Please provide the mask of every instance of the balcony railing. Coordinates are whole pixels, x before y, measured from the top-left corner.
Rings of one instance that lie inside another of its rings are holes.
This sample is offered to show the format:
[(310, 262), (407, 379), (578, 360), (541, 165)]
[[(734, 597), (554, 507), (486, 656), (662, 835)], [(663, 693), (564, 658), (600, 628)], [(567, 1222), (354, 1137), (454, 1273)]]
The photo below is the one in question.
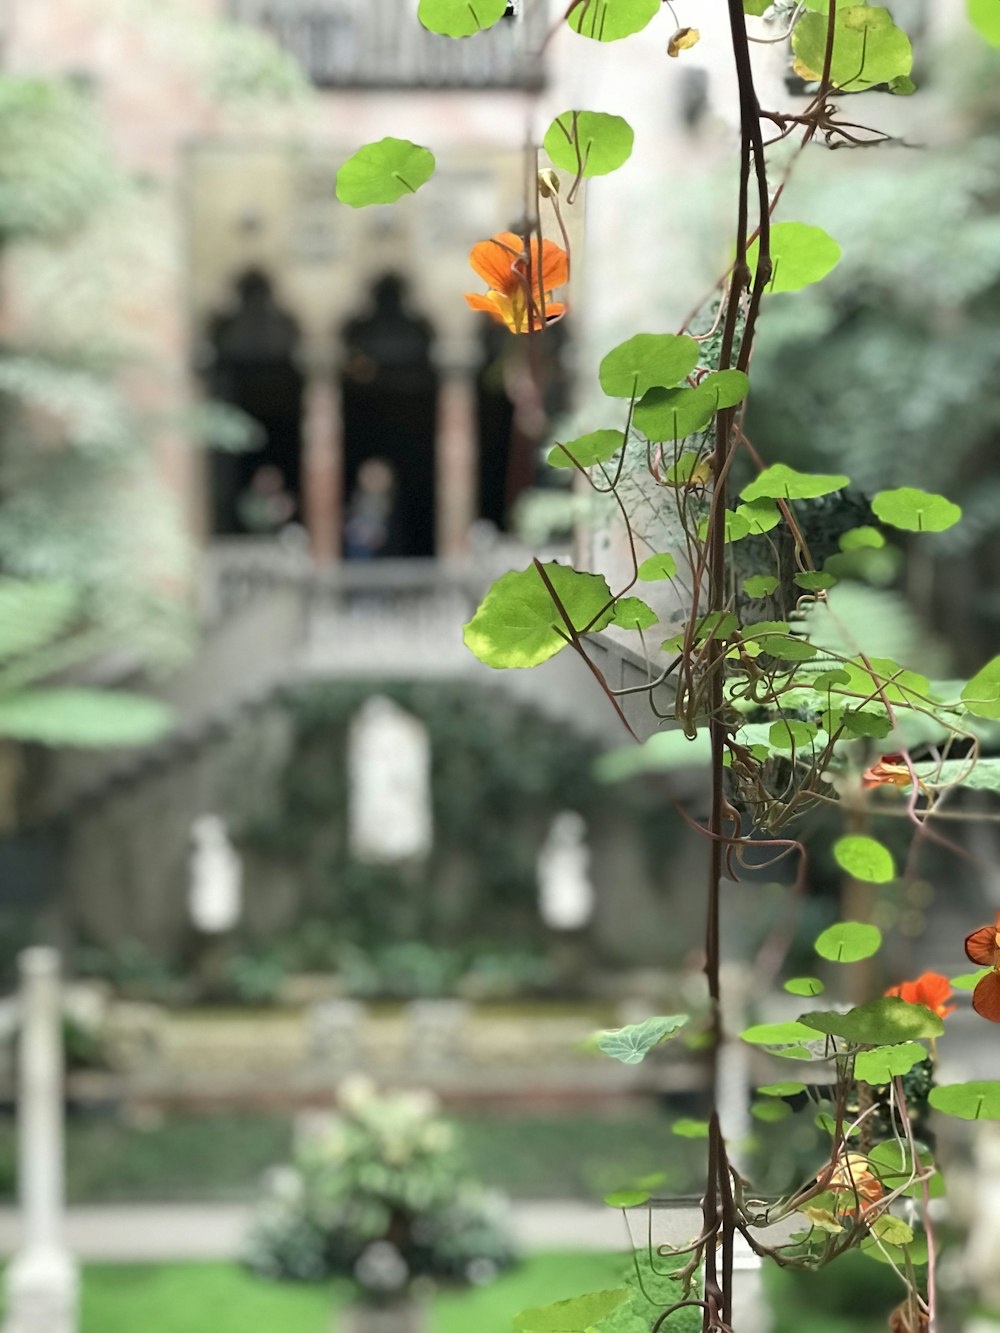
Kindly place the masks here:
[(326, 88), (533, 89), (542, 83), (542, 63), (537, 54), (545, 33), (546, 6), (536, 3), (499, 21), (495, 26), (468, 39), (444, 39), (426, 31), (417, 21), (415, 0), (229, 0), (230, 15), (237, 21), (264, 30), (297, 59), (316, 86)]

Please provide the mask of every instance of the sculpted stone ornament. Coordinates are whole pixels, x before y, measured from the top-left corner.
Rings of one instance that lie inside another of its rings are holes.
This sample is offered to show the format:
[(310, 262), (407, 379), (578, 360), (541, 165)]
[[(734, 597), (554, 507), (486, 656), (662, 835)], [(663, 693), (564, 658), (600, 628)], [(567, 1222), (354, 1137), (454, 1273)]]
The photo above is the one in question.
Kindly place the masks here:
[(203, 934), (215, 935), (227, 933), (238, 924), (242, 907), (242, 865), (238, 854), (230, 842), (224, 820), (215, 814), (205, 814), (194, 820), (191, 830), (193, 849), (190, 866), (189, 912), (192, 923)]
[(431, 850), (433, 833), (430, 777), (431, 751), (425, 725), (384, 696), (368, 698), (351, 725), (349, 743), (349, 827), (351, 851), (358, 859), (390, 865), (426, 855)]

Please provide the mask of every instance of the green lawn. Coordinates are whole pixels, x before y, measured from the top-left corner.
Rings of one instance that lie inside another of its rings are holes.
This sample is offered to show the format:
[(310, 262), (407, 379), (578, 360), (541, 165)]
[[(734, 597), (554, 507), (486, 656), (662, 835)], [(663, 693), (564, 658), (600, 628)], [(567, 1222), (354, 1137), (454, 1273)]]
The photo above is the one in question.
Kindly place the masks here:
[[(71, 1202), (251, 1199), (256, 1193), (263, 1170), (290, 1157), (293, 1125), (288, 1117), (259, 1114), (172, 1115), (148, 1126), (123, 1124), (110, 1115), (71, 1119), (67, 1128), (68, 1191)], [(703, 1145), (671, 1135), (667, 1117), (654, 1107), (639, 1107), (618, 1116), (567, 1113), (457, 1116), (472, 1170), (486, 1183), (523, 1198), (574, 1197), (593, 1200), (638, 1176), (665, 1170), (669, 1190), (682, 1194), (696, 1187), (700, 1176)], [(13, 1197), (16, 1151), (13, 1121), (0, 1119), (0, 1197)]]
[[(329, 1333), (336, 1327), (332, 1316), (349, 1299), (346, 1282), (310, 1285), (271, 1282), (254, 1277), (232, 1264), (190, 1263), (170, 1265), (93, 1265), (84, 1272), (81, 1333)], [(619, 1283), (628, 1261), (623, 1257), (603, 1254), (553, 1253), (533, 1256), (486, 1288), (441, 1292), (433, 1301), (429, 1333), (509, 1333), (513, 1317), (523, 1308), (540, 1305)]]

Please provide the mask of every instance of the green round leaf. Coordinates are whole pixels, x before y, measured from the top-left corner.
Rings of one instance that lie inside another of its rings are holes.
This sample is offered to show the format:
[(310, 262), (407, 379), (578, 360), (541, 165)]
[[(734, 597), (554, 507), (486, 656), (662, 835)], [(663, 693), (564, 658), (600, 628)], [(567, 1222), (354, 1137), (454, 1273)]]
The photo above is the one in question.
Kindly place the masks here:
[(863, 525), (844, 532), (839, 538), (838, 544), (841, 551), (848, 552), (855, 550), (868, 548), (877, 549), (885, 546), (885, 536), (875, 528), (868, 525)]
[(914, 1233), (911, 1227), (902, 1219), (887, 1213), (876, 1218), (870, 1225), (870, 1232), (885, 1244), (896, 1246), (910, 1245), (914, 1239)]
[(780, 1122), (789, 1116), (792, 1112), (792, 1108), (786, 1103), (779, 1100), (754, 1101), (750, 1107), (750, 1112), (753, 1117), (763, 1122), (769, 1123)]
[(50, 581), (3, 578), (0, 582), (0, 661), (5, 661), (44, 647), (65, 633), (81, 611), (81, 590), (71, 584)]
[(514, 1318), (513, 1327), (516, 1333), (587, 1333), (631, 1298), (629, 1288), (623, 1288), (597, 1291), (538, 1308), (523, 1310)]
[(810, 997), (823, 993), (825, 989), (824, 983), (816, 977), (800, 977), (787, 980), (784, 984), (784, 989), (791, 994)]
[(432, 176), (436, 160), (430, 151), (407, 140), (387, 137), (380, 141), (363, 146), (340, 167), (336, 180), (336, 196), (343, 203), (355, 208), (393, 203), (407, 193), (413, 193)]
[(634, 134), (628, 122), (620, 116), (590, 111), (568, 111), (555, 118), (546, 133), (544, 140), (545, 151), (555, 166), (576, 176), (590, 177), (608, 174), (623, 165), (632, 153)]
[(629, 1208), (638, 1206), (647, 1202), (650, 1197), (649, 1191), (636, 1189), (616, 1191), (604, 1196), (603, 1201), (606, 1205), (616, 1208)]
[(745, 502), (766, 499), (796, 500), (816, 498), (840, 490), (850, 484), (847, 475), (831, 474), (809, 474), (800, 472), (785, 464), (776, 464), (764, 469), (757, 478), (742, 490), (741, 497)]
[(635, 426), (652, 442), (664, 442), (682, 439), (705, 429), (717, 410), (734, 406), (745, 397), (749, 387), (748, 378), (741, 371), (729, 370), (707, 375), (696, 387), (651, 388), (636, 407), (633, 418)]
[(746, 503), (742, 503), (737, 506), (735, 512), (746, 520), (749, 526), (751, 535), (759, 535), (771, 530), (780, 523), (782, 517), (777, 505), (770, 499), (764, 498)]
[(680, 1137), (695, 1139), (708, 1138), (709, 1128), (708, 1122), (689, 1118), (680, 1118), (672, 1126), (672, 1133)]
[(471, 36), (479, 31), (492, 27), (506, 13), (506, 0), (420, 0), (418, 8), (418, 19), (425, 28), (437, 34), (456, 38)]
[[(895, 25), (888, 9), (867, 5), (854, 5), (837, 9), (834, 30), (834, 42), (830, 74), (832, 85), (846, 91), (861, 91), (910, 74), (912, 63), (912, 47), (906, 34)], [(823, 68), (827, 41), (828, 17), (817, 13), (808, 13), (801, 17), (792, 34), (792, 47), (800, 65), (818, 79)]]
[(870, 837), (857, 835), (841, 837), (833, 846), (834, 858), (843, 870), (858, 880), (870, 883), (888, 883), (896, 878), (896, 870), (891, 852), (882, 844)]
[(791, 1021), (782, 1023), (751, 1025), (740, 1034), (741, 1039), (753, 1045), (776, 1046), (799, 1044), (805, 1041), (817, 1040), (815, 1031), (800, 1021)]
[[(564, 621), (536, 567), (532, 564), (526, 570), (509, 572), (494, 583), (473, 617), (464, 627), (464, 643), (486, 665), (496, 668), (521, 668), (535, 666), (551, 657), (566, 645)], [(576, 631), (602, 629), (610, 622), (613, 612), (610, 588), (602, 576), (578, 571), (552, 561), (543, 567)]]
[(660, 10), (660, 0), (583, 0), (570, 15), (568, 21), (571, 28), (583, 36), (604, 42), (619, 40), (643, 30)]
[(617, 748), (599, 757), (594, 766), (595, 776), (602, 782), (620, 781), (645, 772), (668, 772), (700, 767), (710, 762), (711, 750), (707, 729), (699, 730), (693, 739), (689, 739), (679, 727), (668, 731), (656, 732), (639, 746), (632, 744)]
[(924, 1006), (906, 1001), (898, 997), (882, 997), (864, 1005), (855, 1007), (844, 1014), (834, 1011), (815, 1011), (799, 1016), (802, 1024), (824, 1034), (840, 1037), (855, 1044), (875, 1046), (941, 1036), (944, 1031), (943, 1021)]
[(611, 623), (620, 628), (632, 630), (645, 630), (656, 624), (659, 618), (655, 612), (643, 601), (639, 597), (630, 596), (620, 598), (615, 602), (614, 612)]
[(889, 1083), (893, 1077), (905, 1075), (915, 1065), (927, 1057), (927, 1049), (915, 1041), (906, 1043), (877, 1047), (873, 1050), (859, 1053), (855, 1059), (854, 1072), (856, 1078), (873, 1085), (881, 1085)]
[(0, 737), (58, 747), (100, 748), (147, 745), (163, 737), (173, 726), (173, 714), (162, 702), (149, 697), (120, 690), (77, 686), (27, 689), (0, 696)]
[(866, 923), (849, 921), (837, 923), (820, 933), (813, 945), (817, 953), (831, 962), (850, 963), (875, 955), (881, 945), (882, 937), (879, 928)]
[(961, 692), (961, 698), (967, 710), (975, 716), (988, 719), (1000, 719), (1000, 656), (997, 656), (984, 666), (968, 683)]
[(693, 370), (698, 361), (699, 347), (692, 337), (670, 334), (638, 334), (613, 349), (603, 358), (599, 370), (600, 384), (606, 395), (616, 397), (639, 398), (651, 388), (675, 385)]
[(799, 1094), (805, 1091), (805, 1083), (788, 1081), (758, 1087), (757, 1092), (763, 1096), (783, 1098)]
[(642, 581), (656, 581), (673, 578), (676, 573), (676, 560), (671, 554), (667, 553), (651, 555), (641, 562), (638, 568), (638, 578)]
[(993, 46), (1000, 47), (1000, 3), (996, 0), (966, 0), (968, 19), (985, 40)]
[(778, 585), (778, 578), (768, 575), (753, 575), (744, 579), (742, 587), (747, 596), (754, 598), (763, 598), (774, 592)]
[[(725, 534), (724, 539), (726, 543), (742, 540), (750, 534), (750, 526), (746, 519), (735, 510), (726, 510), (724, 520)], [(709, 518), (706, 516), (699, 522), (698, 531), (699, 538), (703, 541), (707, 539), (709, 522)]]
[(810, 745), (817, 732), (815, 724), (794, 720), (787, 721), (783, 720), (770, 725), (768, 737), (769, 744), (775, 749), (786, 750), (801, 749)]
[(883, 522), (900, 529), (918, 532), (939, 532), (954, 526), (962, 516), (962, 508), (942, 496), (909, 487), (902, 487), (877, 493), (871, 502), (873, 512)]
[[(869, 1161), (887, 1192), (894, 1192), (907, 1184), (914, 1174), (912, 1166), (913, 1160), (909, 1147), (894, 1139), (876, 1145), (868, 1155)], [(937, 1171), (926, 1181), (929, 1197), (938, 1198), (944, 1195), (944, 1182), (941, 1172)], [(930, 1150), (917, 1144), (917, 1160), (919, 1169), (924, 1169), (935, 1164)], [(901, 1197), (920, 1199), (923, 1194), (923, 1185), (919, 1182), (914, 1182), (903, 1190)]]
[(807, 591), (820, 591), (828, 589), (836, 585), (839, 580), (833, 575), (826, 572), (816, 572), (808, 571), (794, 575), (794, 581), (798, 586)]
[(603, 1030), (594, 1034), (594, 1043), (600, 1051), (625, 1064), (639, 1064), (653, 1048), (675, 1035), (688, 1022), (688, 1015), (677, 1015), (652, 1017), (640, 1023), (613, 1030)]
[(926, 1240), (923, 1235), (916, 1236), (911, 1244), (904, 1247), (888, 1244), (870, 1235), (861, 1242), (860, 1249), (863, 1254), (879, 1263), (894, 1265), (897, 1270), (905, 1269), (908, 1260), (916, 1267), (927, 1265), (928, 1255)]
[(623, 447), (624, 433), (620, 430), (605, 429), (589, 433), (563, 444), (557, 443), (550, 451), (547, 457), (548, 465), (559, 468), (572, 468), (576, 465), (587, 467), (608, 461)]
[(983, 977), (989, 974), (993, 969), (989, 966), (973, 972), (950, 978), (950, 984), (954, 990), (973, 991)]
[[(771, 228), (770, 243), (772, 274), (766, 290), (771, 293), (792, 292), (822, 280), (838, 263), (842, 252), (840, 246), (820, 227), (794, 222), (775, 223)], [(759, 239), (755, 239), (748, 248), (747, 259), (752, 273), (756, 271), (759, 254)]]
[(1000, 1081), (975, 1081), (936, 1087), (931, 1090), (928, 1100), (931, 1106), (945, 1114), (968, 1120), (1000, 1119)]

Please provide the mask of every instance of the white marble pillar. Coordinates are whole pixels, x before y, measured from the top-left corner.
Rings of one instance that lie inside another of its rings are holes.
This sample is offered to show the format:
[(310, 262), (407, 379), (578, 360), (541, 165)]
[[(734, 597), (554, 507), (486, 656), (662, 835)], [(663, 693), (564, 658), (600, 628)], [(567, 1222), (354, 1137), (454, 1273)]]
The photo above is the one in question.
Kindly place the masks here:
[(19, 1056), (18, 1109), (19, 1196), (22, 1222), (22, 1247), (7, 1270), (7, 1318), (4, 1333), (75, 1333), (77, 1326), (78, 1282), (76, 1266), (63, 1240), (64, 1179), (62, 1019), (58, 952), (47, 948), (31, 948), (20, 956), (21, 984), (21, 1032)]

